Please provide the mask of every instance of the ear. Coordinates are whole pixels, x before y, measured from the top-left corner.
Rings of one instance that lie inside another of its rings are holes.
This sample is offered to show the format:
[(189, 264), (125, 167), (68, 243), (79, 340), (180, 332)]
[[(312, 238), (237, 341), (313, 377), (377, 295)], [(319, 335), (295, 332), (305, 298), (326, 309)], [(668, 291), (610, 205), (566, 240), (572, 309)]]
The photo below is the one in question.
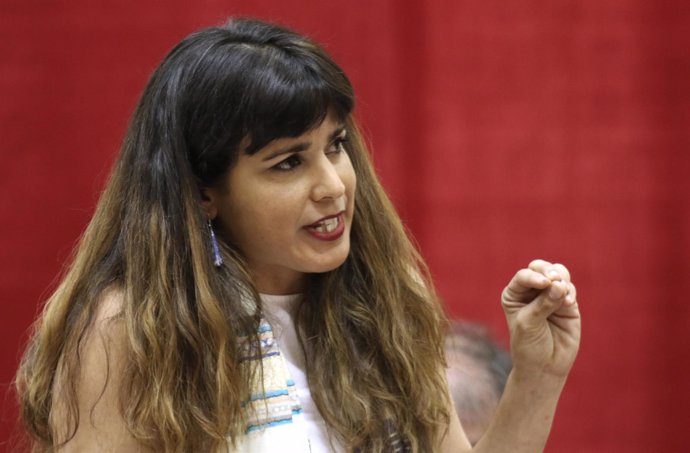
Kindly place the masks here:
[(217, 206), (219, 199), (219, 194), (217, 190), (213, 188), (202, 187), (198, 190), (200, 190), (200, 194), (202, 206), (203, 206), (209, 220), (214, 220), (218, 214), (218, 210)]

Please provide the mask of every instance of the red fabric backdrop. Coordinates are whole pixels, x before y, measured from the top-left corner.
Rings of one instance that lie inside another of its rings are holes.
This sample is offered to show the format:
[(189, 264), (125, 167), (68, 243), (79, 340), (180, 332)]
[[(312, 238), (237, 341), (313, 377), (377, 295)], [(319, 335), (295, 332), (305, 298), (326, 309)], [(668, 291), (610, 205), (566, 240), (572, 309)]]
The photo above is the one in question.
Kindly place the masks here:
[[(29, 325), (90, 216), (130, 114), (150, 71), (173, 44), (197, 27), (220, 23), (229, 15), (252, 15), (286, 23), (320, 40), (350, 74), (359, 95), (358, 114), (370, 139), (380, 175), (430, 264), (451, 314), (487, 323), (499, 338), (507, 337), (497, 297), (512, 273), (535, 256), (568, 263), (578, 284), (584, 320), (582, 350), (562, 398), (547, 452), (687, 452), (689, 344), (690, 168), (690, 31), (687, 2), (628, 0), (515, 1), (473, 0), (423, 2), (377, 1), (180, 1), (120, 2), (3, 0), (0, 7), (0, 294), (1, 306), (0, 384), (8, 390)], [(4, 392), (0, 440), (9, 438), (17, 412), (10, 390)]]

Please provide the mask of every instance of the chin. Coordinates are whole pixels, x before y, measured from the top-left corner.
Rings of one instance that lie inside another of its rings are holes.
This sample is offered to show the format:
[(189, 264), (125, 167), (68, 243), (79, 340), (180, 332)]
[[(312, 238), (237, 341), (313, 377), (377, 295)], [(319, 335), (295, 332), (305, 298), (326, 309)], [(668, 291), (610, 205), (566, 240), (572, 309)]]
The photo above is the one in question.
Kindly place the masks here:
[(332, 256), (325, 260), (320, 260), (320, 262), (312, 264), (309, 268), (308, 272), (313, 273), (323, 273), (332, 271), (336, 269), (342, 265), (347, 259), (349, 255), (349, 248), (347, 251), (336, 256)]

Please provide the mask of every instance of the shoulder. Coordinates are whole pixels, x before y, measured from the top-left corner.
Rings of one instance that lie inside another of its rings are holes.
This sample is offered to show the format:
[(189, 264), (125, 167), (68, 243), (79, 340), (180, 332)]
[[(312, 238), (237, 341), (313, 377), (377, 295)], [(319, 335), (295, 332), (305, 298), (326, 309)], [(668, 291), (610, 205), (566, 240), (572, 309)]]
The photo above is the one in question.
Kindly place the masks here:
[(79, 371), (76, 383), (79, 399), (91, 404), (96, 408), (100, 402), (108, 403), (108, 400), (100, 401), (115, 390), (114, 386), (120, 382), (122, 365), (125, 360), (126, 342), (126, 334), (121, 317), (124, 299), (123, 292), (114, 288), (106, 288), (98, 298), (96, 312), (91, 323), (79, 345)]
[[(83, 338), (80, 342), (78, 349), (81, 364), (81, 368), (102, 369), (112, 368), (113, 363), (108, 362), (121, 360), (126, 348), (127, 337), (122, 315), (124, 306), (124, 293), (121, 289), (114, 287), (108, 287), (101, 293), (96, 302), (96, 309), (90, 324), (86, 330)], [(81, 384), (87, 384), (93, 380), (86, 380)]]
[(110, 286), (102, 291), (96, 302), (97, 308), (92, 328), (99, 329), (103, 327), (103, 324), (116, 318), (122, 313), (124, 306), (124, 290), (115, 286)]
[[(124, 371), (127, 366), (126, 350), (127, 338), (121, 316), (123, 308), (124, 295), (121, 290), (114, 288), (106, 288), (98, 298), (96, 312), (92, 321), (78, 347), (78, 360), (71, 373), (60, 373), (61, 378), (55, 380), (53, 406), (51, 410), (51, 422), (58, 442), (67, 442), (61, 451), (68, 452), (97, 451), (128, 452), (142, 452), (146, 451), (131, 437), (121, 413), (121, 394), (120, 389)], [(73, 420), (76, 426), (70, 426), (68, 420)], [(73, 395), (74, 401), (70, 400), (69, 394)]]
[(126, 343), (126, 334), (122, 320), (122, 315), (124, 304), (124, 291), (114, 287), (108, 287), (101, 293), (96, 302), (96, 309), (92, 320), (85, 333), (84, 337), (79, 346), (79, 354), (84, 365), (102, 367), (109, 358), (115, 360), (119, 359)]

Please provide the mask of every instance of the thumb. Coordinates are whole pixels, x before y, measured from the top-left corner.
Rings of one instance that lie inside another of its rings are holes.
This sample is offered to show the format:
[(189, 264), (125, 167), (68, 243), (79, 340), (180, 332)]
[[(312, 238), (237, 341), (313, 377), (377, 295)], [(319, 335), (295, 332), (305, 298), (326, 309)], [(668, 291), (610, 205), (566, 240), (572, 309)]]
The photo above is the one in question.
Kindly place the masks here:
[(544, 320), (560, 308), (565, 301), (567, 293), (567, 283), (563, 281), (553, 281), (549, 287), (545, 289), (529, 304), (524, 308), (525, 318), (540, 322)]

